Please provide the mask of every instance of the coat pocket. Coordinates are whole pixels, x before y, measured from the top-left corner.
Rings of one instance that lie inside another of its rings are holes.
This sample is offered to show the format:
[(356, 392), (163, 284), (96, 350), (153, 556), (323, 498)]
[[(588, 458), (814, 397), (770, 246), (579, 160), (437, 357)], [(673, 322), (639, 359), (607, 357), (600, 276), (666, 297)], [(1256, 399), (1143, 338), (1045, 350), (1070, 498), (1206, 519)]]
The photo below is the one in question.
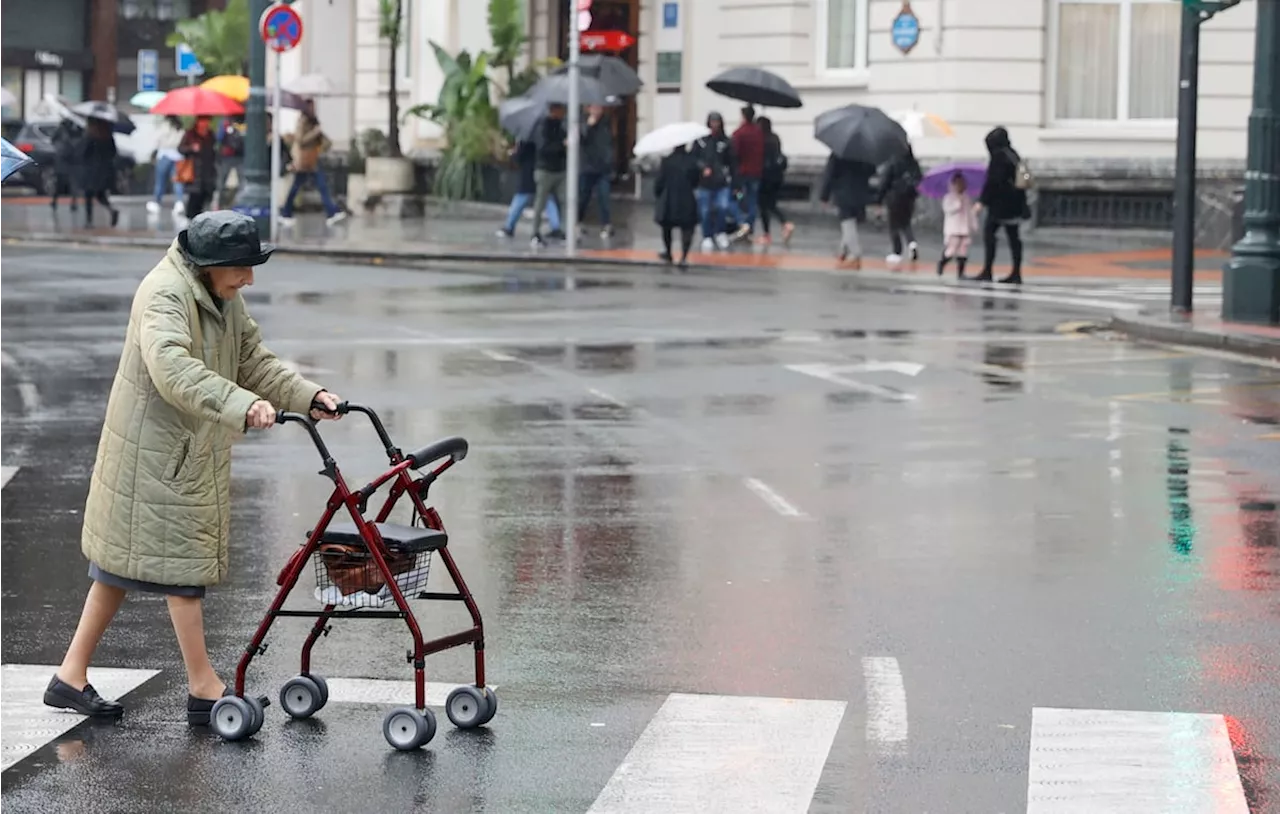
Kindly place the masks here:
[(171, 454), (169, 462), (165, 472), (165, 480), (170, 483), (180, 481), (189, 458), (192, 439), (190, 435), (184, 435)]

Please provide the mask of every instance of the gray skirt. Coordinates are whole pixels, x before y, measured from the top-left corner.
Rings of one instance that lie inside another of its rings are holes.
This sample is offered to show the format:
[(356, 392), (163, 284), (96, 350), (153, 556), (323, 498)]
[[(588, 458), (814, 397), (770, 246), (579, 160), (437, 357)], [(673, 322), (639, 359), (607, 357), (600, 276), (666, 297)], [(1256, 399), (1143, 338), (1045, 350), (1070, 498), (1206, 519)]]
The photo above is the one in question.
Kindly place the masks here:
[(166, 585), (127, 578), (113, 574), (102, 569), (95, 563), (90, 562), (88, 575), (92, 579), (101, 583), (126, 590), (140, 591), (175, 596), (201, 598), (205, 596), (206, 590), (205, 586), (184, 586)]

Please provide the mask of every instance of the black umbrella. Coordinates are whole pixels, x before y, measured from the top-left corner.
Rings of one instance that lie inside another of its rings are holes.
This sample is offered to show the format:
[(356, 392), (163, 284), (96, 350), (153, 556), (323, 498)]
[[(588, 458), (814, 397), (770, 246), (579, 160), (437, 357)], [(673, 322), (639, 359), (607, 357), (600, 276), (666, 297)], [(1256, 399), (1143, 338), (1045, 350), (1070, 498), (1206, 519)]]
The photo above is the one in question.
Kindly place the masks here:
[(903, 127), (879, 109), (853, 104), (825, 112), (815, 119), (815, 138), (830, 148), (837, 157), (877, 165), (892, 159), (909, 149), (909, 140)]
[(119, 133), (126, 134), (132, 133), (136, 127), (127, 115), (123, 113), (115, 106), (109, 103), (101, 101), (87, 101), (75, 105), (70, 109), (75, 113), (87, 119), (97, 119), (111, 124), (114, 131)]
[[(568, 74), (553, 74), (543, 78), (526, 94), (531, 98), (549, 104), (567, 105), (569, 101), (570, 82)], [(597, 105), (618, 104), (617, 97), (609, 94), (598, 80), (581, 74), (578, 81), (578, 101), (580, 105)]]
[[(623, 60), (612, 55), (596, 54), (587, 54), (579, 57), (579, 70), (582, 75), (598, 80), (607, 94), (615, 96), (629, 96), (637, 94), (644, 85), (635, 70)], [(553, 75), (567, 75), (570, 67), (566, 62), (553, 71)]]
[(498, 110), (500, 125), (518, 141), (528, 141), (532, 139), (538, 124), (546, 114), (547, 106), (545, 102), (525, 96), (508, 98), (500, 103)]
[(764, 69), (752, 67), (739, 67), (727, 70), (709, 80), (705, 85), (717, 94), (733, 99), (761, 106), (787, 108), (800, 108), (802, 104), (799, 94), (785, 79)]

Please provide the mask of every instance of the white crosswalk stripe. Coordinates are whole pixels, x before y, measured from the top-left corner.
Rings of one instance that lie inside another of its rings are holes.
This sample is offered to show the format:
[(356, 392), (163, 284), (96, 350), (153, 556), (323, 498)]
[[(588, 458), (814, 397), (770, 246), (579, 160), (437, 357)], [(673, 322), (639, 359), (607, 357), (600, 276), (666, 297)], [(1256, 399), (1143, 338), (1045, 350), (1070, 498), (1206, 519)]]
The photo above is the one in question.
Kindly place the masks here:
[(16, 466), (0, 466), (0, 490), (16, 475), (20, 468)]
[(1087, 811), (1093, 814), (1156, 814), (1249, 814), (1225, 720), (1222, 715), (1077, 709), (1034, 708), (1032, 717), (1027, 814), (1062, 814)]
[[(49, 708), (43, 704), (43, 693), (57, 665), (4, 664), (0, 670), (0, 676), (3, 692), (0, 702), (0, 770), (5, 770), (85, 720), (82, 716)], [(121, 698), (158, 674), (158, 670), (111, 668), (90, 668), (89, 681), (105, 698)]]
[(845, 702), (704, 695), (671, 694), (658, 711), (589, 810), (588, 814), (651, 814), (655, 812), (697, 811), (703, 814), (757, 812), (780, 814), (807, 812), (846, 706)]

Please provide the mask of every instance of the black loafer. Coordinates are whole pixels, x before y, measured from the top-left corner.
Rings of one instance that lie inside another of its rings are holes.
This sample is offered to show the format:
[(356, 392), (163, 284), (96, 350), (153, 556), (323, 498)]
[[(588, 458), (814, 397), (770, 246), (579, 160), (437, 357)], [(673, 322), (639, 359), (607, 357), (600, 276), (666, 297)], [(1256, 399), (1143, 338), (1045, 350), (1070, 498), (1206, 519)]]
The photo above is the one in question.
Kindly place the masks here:
[(78, 690), (60, 679), (55, 675), (48, 685), (43, 697), (44, 704), (54, 708), (71, 710), (80, 714), (96, 718), (120, 718), (125, 710), (122, 705), (115, 701), (103, 699), (91, 684), (86, 684), (83, 690)]
[[(210, 724), (211, 712), (217, 699), (212, 700), (195, 697), (189, 694), (187, 705), (187, 721), (189, 726), (198, 727), (206, 727)], [(271, 705), (268, 696), (260, 696), (256, 699), (264, 709)], [(234, 689), (228, 685), (221, 696), (225, 697), (234, 695)]]

